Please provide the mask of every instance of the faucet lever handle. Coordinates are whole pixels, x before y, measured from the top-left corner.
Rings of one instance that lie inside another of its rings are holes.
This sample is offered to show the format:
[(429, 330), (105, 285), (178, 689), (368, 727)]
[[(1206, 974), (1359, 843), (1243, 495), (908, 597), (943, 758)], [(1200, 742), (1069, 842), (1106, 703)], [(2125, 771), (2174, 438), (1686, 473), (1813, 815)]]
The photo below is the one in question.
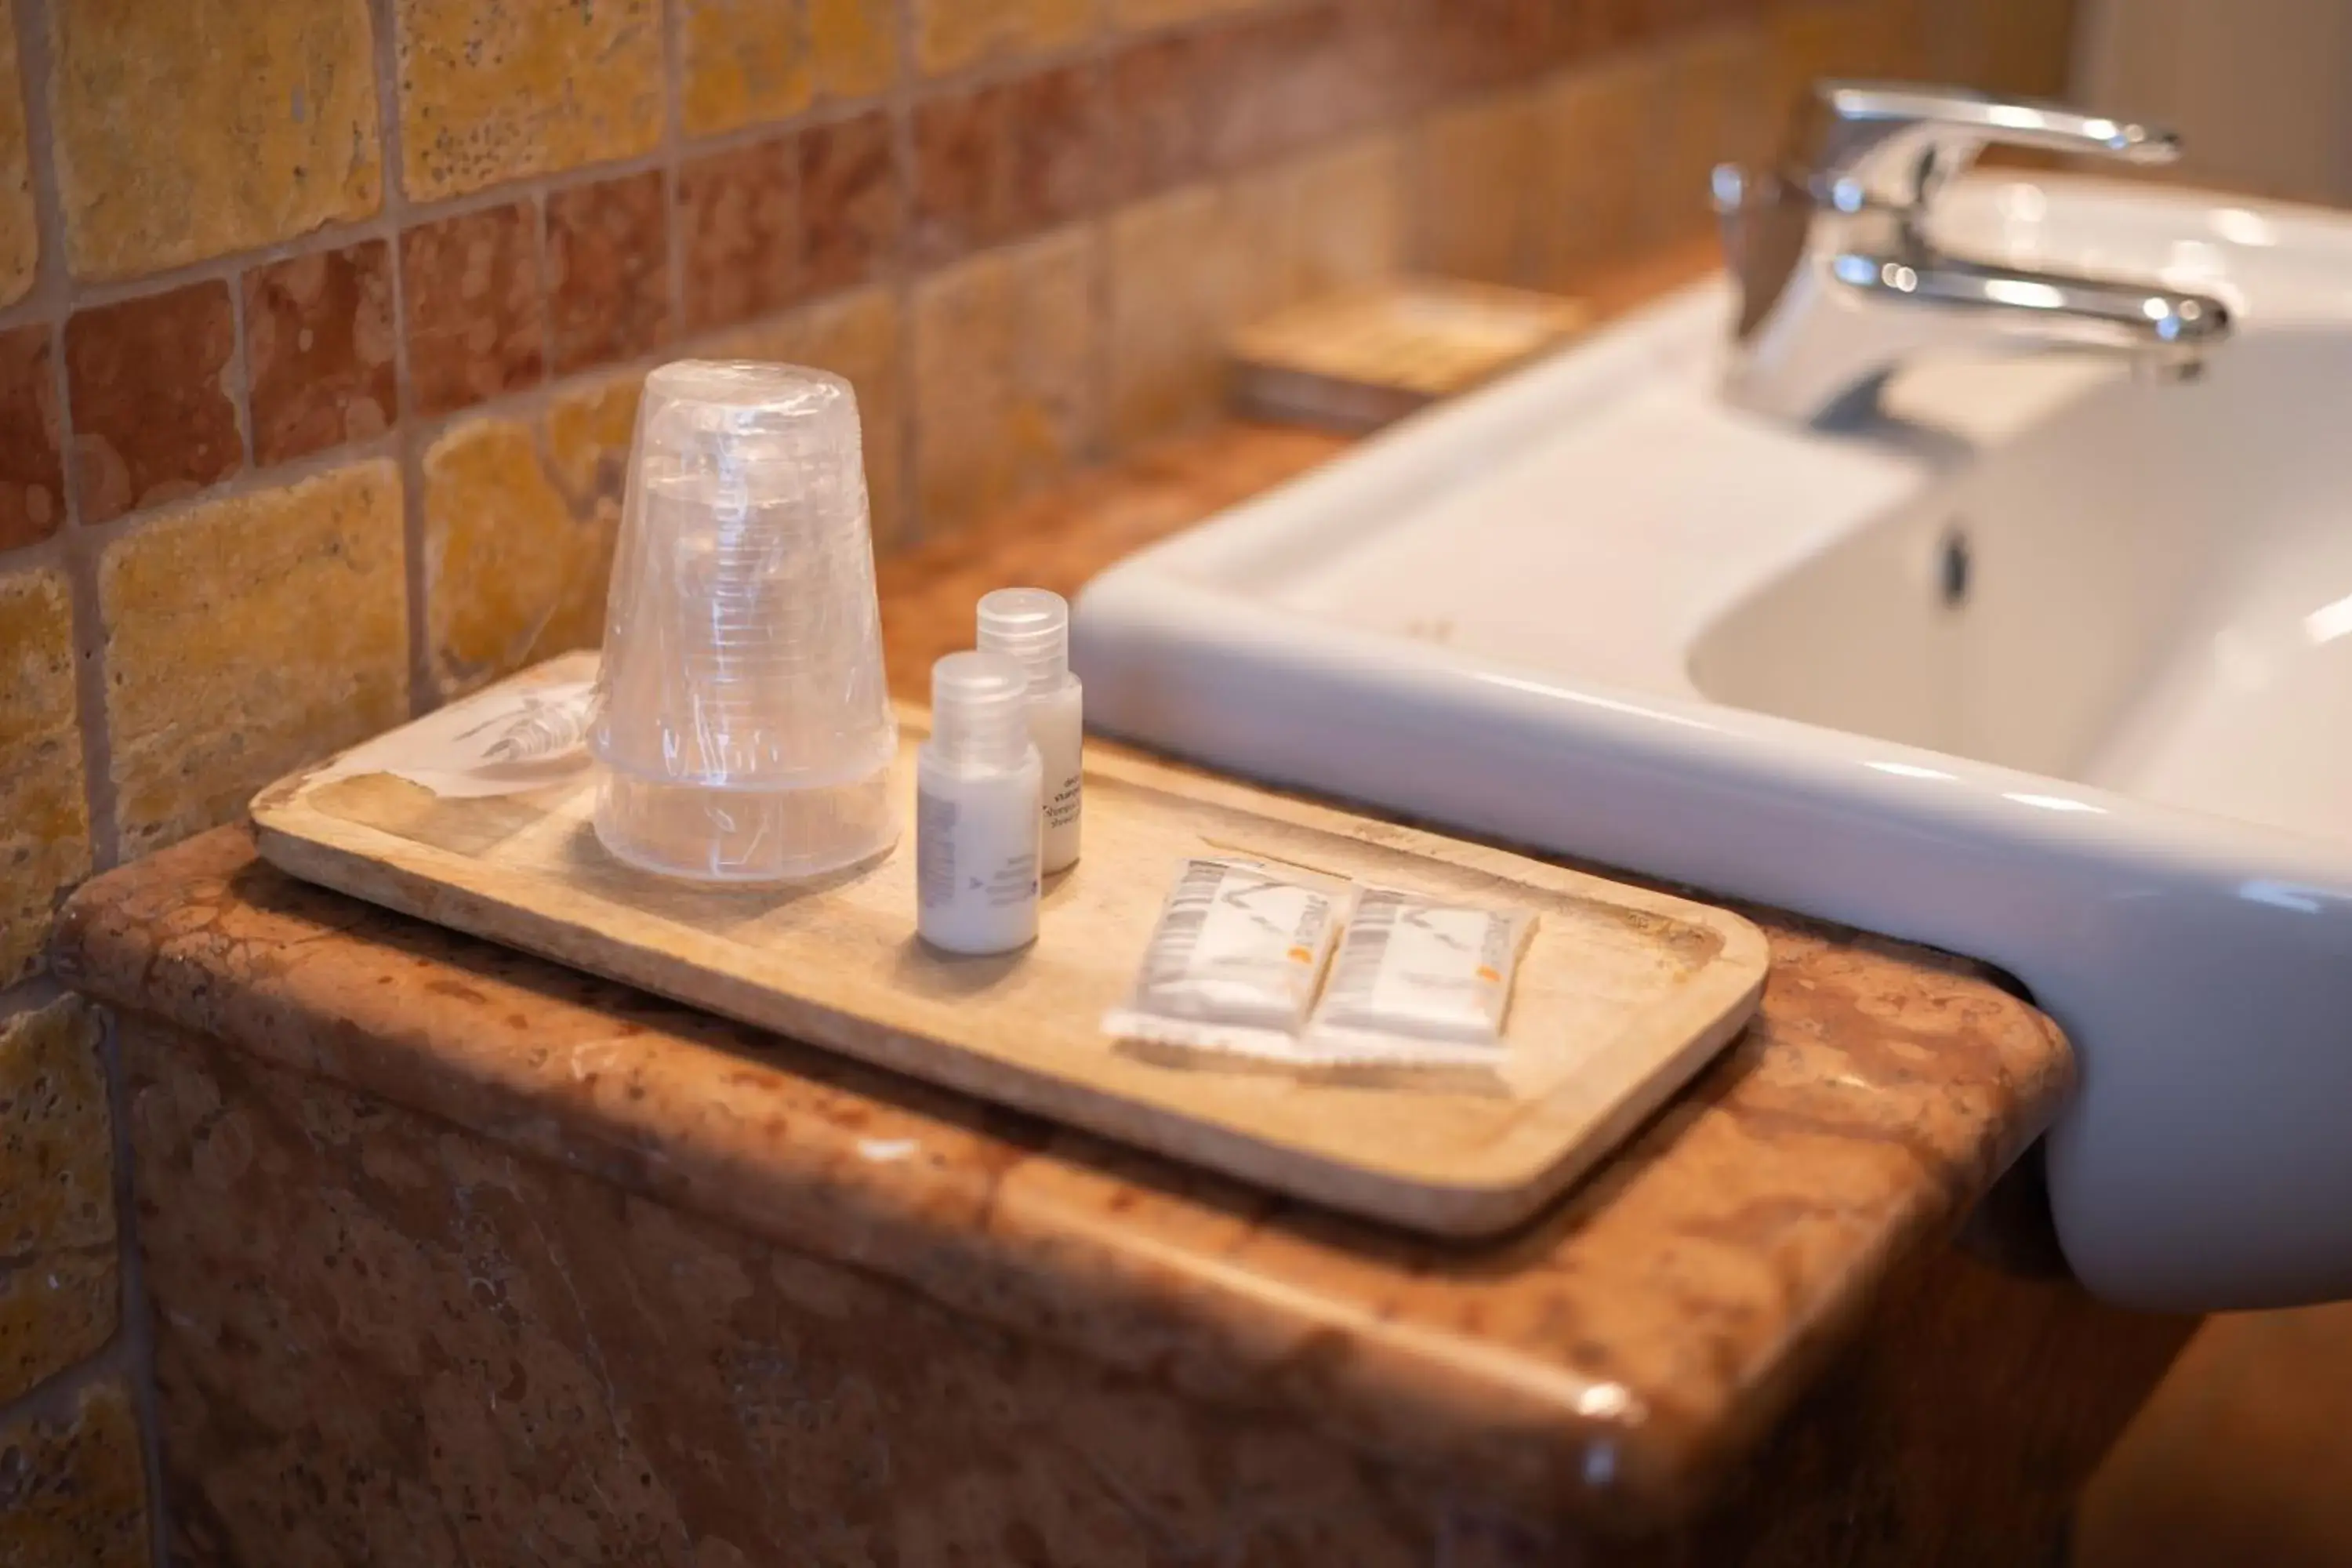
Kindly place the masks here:
[(1967, 168), (1987, 144), (1996, 143), (2068, 153), (2095, 154), (2141, 164), (2170, 163), (2180, 154), (2180, 140), (2169, 130), (2034, 100), (2000, 99), (1968, 89), (1835, 79), (1817, 82), (1799, 126), (1790, 161), (1794, 172), (1824, 187), (1832, 204), (1847, 211), (1872, 205), (1916, 213), (1945, 183)]

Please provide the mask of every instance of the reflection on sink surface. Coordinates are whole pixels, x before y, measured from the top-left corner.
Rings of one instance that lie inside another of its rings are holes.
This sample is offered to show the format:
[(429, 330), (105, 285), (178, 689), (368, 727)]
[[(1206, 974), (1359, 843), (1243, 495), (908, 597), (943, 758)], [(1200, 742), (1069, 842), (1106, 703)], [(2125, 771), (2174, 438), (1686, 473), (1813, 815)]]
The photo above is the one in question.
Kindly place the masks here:
[(2116, 379), (1927, 495), (1843, 537), (1761, 587), (1707, 628), (1692, 647), (1688, 672), (1698, 692), (1719, 702), (2047, 775), (2163, 804), (2352, 843), (2352, 444), (2336, 437), (2352, 376), (2352, 332), (2320, 330), (2246, 341), (2218, 358), (2195, 394)]
[(2071, 1260), (2092, 1285), (2124, 1300), (2210, 1309), (2352, 1292), (2352, 445), (2342, 411), (2352, 383), (2352, 222), (2286, 209), (2208, 209), (2189, 197), (2055, 180), (1979, 184), (1952, 196), (1944, 220), (1978, 250), (2217, 290), (2239, 305), (2242, 332), (2190, 386), (2149, 384), (2088, 360), (1920, 364), (1887, 391), (1895, 423), (1834, 437), (1763, 423), (1717, 396), (1726, 292), (1712, 283), (1112, 571), (1081, 597), (1077, 653), (1098, 722), (1212, 762), (1921, 940), (1997, 962), (2021, 978), (2077, 1042), (2085, 1087), (2050, 1144), (2053, 1206)]

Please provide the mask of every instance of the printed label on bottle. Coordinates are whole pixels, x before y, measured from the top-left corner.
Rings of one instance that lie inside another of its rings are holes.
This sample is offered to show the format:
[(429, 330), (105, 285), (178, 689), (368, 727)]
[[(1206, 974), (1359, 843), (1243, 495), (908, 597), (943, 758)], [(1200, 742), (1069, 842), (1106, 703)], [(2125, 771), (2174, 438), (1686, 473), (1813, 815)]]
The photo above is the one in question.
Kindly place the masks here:
[(1037, 896), (1039, 890), (1036, 857), (1024, 854), (1003, 863), (994, 873), (984, 878), (977, 876), (970, 877), (971, 891), (991, 908), (1003, 908), (1026, 903)]
[(1052, 793), (1045, 806), (1045, 825), (1049, 829), (1067, 826), (1078, 821), (1081, 810), (1082, 775), (1073, 772)]
[(924, 910), (941, 910), (953, 903), (957, 876), (955, 832), (960, 815), (955, 802), (929, 792), (919, 792), (917, 820), (919, 905)]

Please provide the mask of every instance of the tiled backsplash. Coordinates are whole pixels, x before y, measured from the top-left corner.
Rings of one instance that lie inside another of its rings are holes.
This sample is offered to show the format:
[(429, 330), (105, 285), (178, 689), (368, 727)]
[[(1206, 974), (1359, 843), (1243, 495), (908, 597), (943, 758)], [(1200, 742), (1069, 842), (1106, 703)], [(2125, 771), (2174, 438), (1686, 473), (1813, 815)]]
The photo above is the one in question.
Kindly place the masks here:
[[(885, 546), (945, 531), (1085, 465), (1216, 413), (1222, 335), (1237, 321), (1334, 284), (1411, 266), (1539, 285), (1703, 226), (1706, 165), (1760, 146), (1796, 85), (1820, 73), (1919, 74), (2049, 91), (2062, 81), (2069, 9), (2061, 0), (0, 0), (0, 1015), (32, 998), (55, 905), (85, 875), (235, 816), (252, 790), (310, 758), (533, 660), (595, 639), (636, 387), (649, 364), (684, 353), (792, 359), (839, 370), (859, 389), (877, 533)], [(0, 1255), (0, 1371), (16, 1332), (44, 1341)], [(0, 1089), (0, 1168), (13, 1159), (37, 1098)], [(48, 1380), (56, 1411), (100, 1385)]]

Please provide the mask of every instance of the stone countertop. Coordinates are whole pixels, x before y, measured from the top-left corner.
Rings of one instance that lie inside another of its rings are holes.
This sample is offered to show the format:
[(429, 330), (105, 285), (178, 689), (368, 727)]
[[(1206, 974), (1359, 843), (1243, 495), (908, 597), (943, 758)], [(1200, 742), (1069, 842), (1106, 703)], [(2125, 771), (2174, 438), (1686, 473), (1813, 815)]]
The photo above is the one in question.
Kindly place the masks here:
[[(247, 829), (222, 828), (96, 879), (73, 899), (58, 931), (58, 969), (81, 989), (302, 1071), (328, 1077), (803, 1252), (823, 1255), (1197, 1399), (1299, 1419), (1346, 1443), (1520, 1510), (1618, 1528), (1685, 1518), (1863, 1321), (1891, 1269), (1947, 1239), (1997, 1176), (2039, 1135), (2074, 1085), (2072, 1054), (2052, 1024), (1963, 961), (1749, 907), (1773, 943), (1774, 964), (1759, 1017), (1733, 1047), (1561, 1205), (1507, 1239), (1472, 1247), (1420, 1239), (1290, 1203), (298, 884), (257, 860)], [(1326, 458), (1344, 443), (1302, 431), (1232, 426), (1152, 453), (883, 567), (887, 654), (901, 690), (916, 691), (933, 656), (967, 641), (976, 593), (1012, 581), (1070, 589), (1122, 552)]]

